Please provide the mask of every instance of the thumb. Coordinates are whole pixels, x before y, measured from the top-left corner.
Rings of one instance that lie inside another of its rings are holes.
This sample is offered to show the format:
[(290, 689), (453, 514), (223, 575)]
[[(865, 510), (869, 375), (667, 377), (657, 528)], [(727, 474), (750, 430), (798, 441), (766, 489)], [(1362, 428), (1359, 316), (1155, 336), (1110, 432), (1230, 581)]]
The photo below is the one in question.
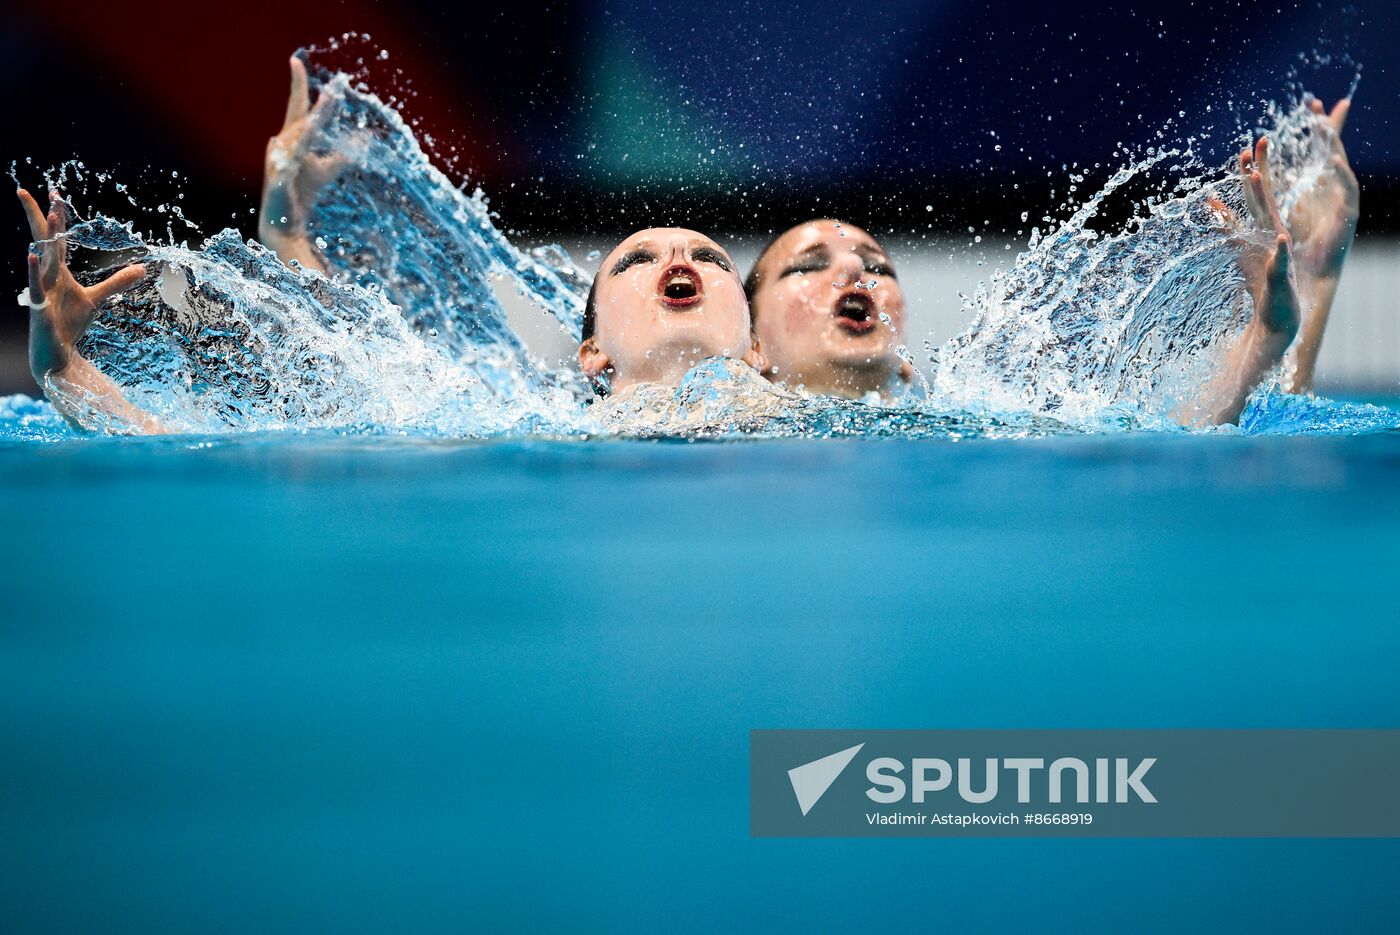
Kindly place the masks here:
[(1275, 253), (1271, 263), (1269, 272), (1271, 289), (1288, 288), (1289, 284), (1289, 275), (1292, 263), (1291, 242), (1287, 234), (1280, 234), (1277, 239)]
[(1276, 242), (1276, 250), (1267, 272), (1268, 286), (1262, 307), (1258, 312), (1264, 325), (1273, 332), (1288, 332), (1297, 328), (1301, 318), (1298, 296), (1290, 280), (1290, 273), (1292, 262), (1291, 243), (1286, 235), (1280, 235)]
[(126, 290), (138, 283), (145, 276), (147, 271), (144, 264), (136, 264), (122, 269), (87, 290), (87, 297), (95, 305), (99, 305), (115, 294)]

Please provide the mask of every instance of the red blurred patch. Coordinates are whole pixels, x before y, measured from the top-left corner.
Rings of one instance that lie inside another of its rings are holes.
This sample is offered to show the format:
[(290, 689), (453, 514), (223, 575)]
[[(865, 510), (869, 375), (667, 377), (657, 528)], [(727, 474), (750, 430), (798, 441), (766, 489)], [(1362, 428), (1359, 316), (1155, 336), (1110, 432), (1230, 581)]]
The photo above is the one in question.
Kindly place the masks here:
[(421, 57), (424, 31), (409, 21), (390, 18), (366, 0), (343, 0), (333, 6), (284, 0), (242, 0), (229, 4), (145, 0), (136, 16), (110, 4), (57, 3), (28, 5), (26, 15), (61, 42), (66, 56), (79, 55), (155, 110), (170, 134), (178, 134), (205, 158), (205, 172), (222, 174), (230, 187), (244, 187), (248, 179), (261, 179), (265, 141), (281, 126), (289, 85), (287, 59), (300, 45), (325, 45), (330, 37), (351, 31), (371, 34), (374, 47), (390, 50), (390, 65), (401, 68), (418, 93), (406, 106), (406, 116), (418, 120), (420, 130), (455, 145), (462, 167), (487, 176), (500, 165), (497, 155), (479, 141), (489, 138), (472, 115), (481, 111), (466, 88), (447, 88), (422, 60), (439, 60), (437, 55)]

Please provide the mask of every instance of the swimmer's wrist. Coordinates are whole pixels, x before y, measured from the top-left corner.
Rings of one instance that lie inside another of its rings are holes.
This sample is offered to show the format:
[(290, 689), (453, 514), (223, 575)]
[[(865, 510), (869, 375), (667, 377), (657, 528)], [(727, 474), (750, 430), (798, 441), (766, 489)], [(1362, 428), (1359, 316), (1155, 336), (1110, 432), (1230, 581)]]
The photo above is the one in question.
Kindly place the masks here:
[(294, 231), (285, 226), (276, 226), (265, 219), (260, 219), (258, 227), (258, 239), (262, 244), (275, 252), (284, 262), (294, 259), (306, 265), (309, 258), (319, 266), (321, 261), (308, 235), (304, 232)]
[(322, 272), (328, 271), (324, 255), (306, 234), (291, 235), (259, 225), (259, 241), (274, 252), (283, 263), (290, 264), (293, 260), (305, 268)]
[(46, 379), (59, 376), (69, 367), (76, 352), (53, 334), (41, 311), (35, 310), (31, 314), (28, 350), (28, 361), (32, 378), (42, 388), (45, 384)]
[(284, 186), (278, 184), (270, 184), (265, 188), (258, 220), (259, 239), (268, 245), (280, 241), (291, 241), (304, 236), (300, 216)]

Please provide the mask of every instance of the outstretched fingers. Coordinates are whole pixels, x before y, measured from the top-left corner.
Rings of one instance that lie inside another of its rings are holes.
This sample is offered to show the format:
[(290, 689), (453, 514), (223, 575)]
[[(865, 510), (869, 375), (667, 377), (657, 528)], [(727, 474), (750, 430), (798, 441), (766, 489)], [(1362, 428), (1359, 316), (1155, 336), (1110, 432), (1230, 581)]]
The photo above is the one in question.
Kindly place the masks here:
[(134, 264), (118, 271), (99, 283), (87, 288), (86, 293), (88, 298), (94, 306), (99, 305), (114, 295), (124, 291), (137, 284), (147, 273), (146, 267), (142, 264)]
[(1268, 232), (1285, 232), (1286, 228), (1274, 197), (1269, 171), (1268, 160), (1269, 143), (1267, 137), (1262, 137), (1252, 151), (1246, 150), (1241, 154), (1240, 163), (1246, 201), (1255, 222)]
[(1262, 206), (1262, 210), (1255, 212), (1255, 221), (1268, 232), (1282, 232), (1286, 229), (1267, 180), (1267, 169), (1262, 172), (1256, 169), (1251, 172), (1247, 182), (1253, 202)]
[(291, 88), (283, 128), (284, 132), (306, 116), (310, 108), (308, 79), (305, 66), (300, 58), (294, 56), (290, 59), (291, 79)]
[(1328, 118), (1335, 132), (1340, 135), (1345, 125), (1350, 109), (1352, 103), (1350, 98), (1343, 98), (1334, 107)]
[(1251, 184), (1251, 179), (1254, 174), (1254, 147), (1248, 147), (1241, 151), (1238, 161), (1244, 196), (1247, 208), (1251, 216), (1257, 220), (1267, 216), (1267, 207), (1259, 200), (1257, 188)]
[(1268, 136), (1262, 136), (1256, 143), (1254, 154), (1254, 167), (1259, 176), (1264, 194), (1264, 203), (1269, 212), (1275, 230), (1283, 230), (1282, 220), (1277, 209), (1268, 157), (1271, 143)]
[(1225, 202), (1215, 195), (1208, 195), (1205, 200), (1207, 205), (1214, 214), (1221, 229), (1232, 230), (1237, 226), (1237, 219), (1234, 212)]
[(1215, 195), (1206, 195), (1205, 202), (1207, 207), (1211, 213), (1215, 230), (1226, 236), (1232, 242), (1240, 246), (1243, 242), (1241, 236), (1241, 225), (1237, 213), (1221, 199)]
[(64, 235), (67, 230), (68, 219), (67, 208), (59, 192), (55, 190), (50, 192), (50, 210), (47, 218), (48, 238), (43, 246), (44, 266), (44, 275), (52, 281), (67, 261), (67, 247)]
[(16, 191), (27, 219), (31, 234), (31, 239), (35, 242), (40, 242), (48, 238), (48, 227), (44, 212), (30, 193), (26, 190), (21, 188)]
[(40, 258), (31, 252), (27, 258), (28, 282), (29, 302), (33, 305), (39, 305), (44, 302), (46, 293), (43, 285), (40, 267)]
[(1306, 105), (1312, 113), (1326, 118), (1334, 131), (1339, 134), (1344, 128), (1351, 105), (1351, 98), (1342, 98), (1337, 102), (1329, 113), (1321, 100), (1309, 94), (1307, 98)]

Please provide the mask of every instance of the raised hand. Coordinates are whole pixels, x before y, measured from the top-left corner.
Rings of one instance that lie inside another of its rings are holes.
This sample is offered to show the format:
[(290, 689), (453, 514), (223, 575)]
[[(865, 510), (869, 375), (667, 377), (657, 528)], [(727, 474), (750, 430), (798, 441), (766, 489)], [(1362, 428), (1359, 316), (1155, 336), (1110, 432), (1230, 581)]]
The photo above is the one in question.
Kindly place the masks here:
[(319, 154), (311, 152), (309, 131), (327, 98), (320, 96), (314, 107), (310, 103), (308, 79), (304, 63), (296, 56), (290, 59), (291, 89), (283, 126), (267, 143), (263, 195), (259, 218), (259, 238), (285, 261), (296, 260), (306, 267), (324, 270), (324, 263), (310, 241), (307, 229), (309, 211), (322, 191), (338, 177), (346, 165), (346, 159), (337, 153)]
[(1297, 250), (1300, 290), (1307, 309), (1285, 385), (1292, 393), (1311, 392), (1313, 385), (1316, 363), (1345, 260), (1355, 236), (1359, 215), (1360, 192), (1356, 177), (1349, 164), (1340, 136), (1350, 110), (1350, 99), (1343, 99), (1327, 114), (1320, 100), (1309, 100), (1309, 107), (1320, 119), (1315, 131), (1323, 135), (1330, 150), (1329, 162), (1311, 188), (1300, 195), (1290, 211), (1289, 225)]
[(1322, 134), (1331, 152), (1326, 166), (1314, 184), (1296, 200), (1290, 212), (1289, 227), (1295, 245), (1300, 273), (1313, 278), (1335, 278), (1339, 276), (1345, 259), (1354, 238), (1359, 217), (1359, 186), (1342, 143), (1341, 134), (1352, 103), (1347, 99), (1338, 102), (1329, 115), (1320, 100), (1313, 98), (1309, 102), (1310, 110), (1321, 118), (1315, 132)]
[(78, 428), (148, 434), (167, 431), (158, 419), (128, 402), (116, 384), (76, 351), (76, 345), (93, 321), (101, 302), (139, 282), (146, 274), (146, 266), (139, 264), (125, 267), (93, 286), (81, 286), (68, 269), (65, 237), (68, 221), (67, 208), (57, 190), (50, 193), (50, 209), (46, 216), (29, 192), (21, 189), (17, 192), (41, 256), (31, 252), (27, 258), (28, 286), (19, 301), (30, 308), (29, 355), (33, 376), (58, 411)]
[(68, 222), (67, 208), (57, 190), (50, 193), (50, 210), (46, 216), (29, 192), (21, 188), (17, 194), (27, 217), (33, 241), (40, 246), (41, 257), (30, 253), (28, 260), (28, 301), (31, 311), (29, 352), (32, 371), (37, 382), (43, 385), (45, 377), (66, 370), (75, 355), (74, 347), (88, 329), (101, 303), (113, 295), (131, 287), (145, 276), (146, 268), (139, 264), (123, 268), (96, 285), (85, 287), (76, 281), (68, 267), (65, 235)]
[(1268, 168), (1269, 139), (1265, 136), (1254, 147), (1243, 150), (1238, 160), (1245, 198), (1252, 224), (1244, 226), (1221, 200), (1213, 198), (1207, 200), (1240, 250), (1238, 262), (1254, 302), (1254, 314), (1239, 342), (1232, 348), (1221, 371), (1185, 419), (1192, 424), (1220, 424), (1237, 421), (1249, 394), (1280, 361), (1299, 330), (1301, 303), (1291, 275), (1294, 259), (1292, 242), (1277, 205)]
[(1258, 233), (1246, 241), (1239, 262), (1255, 301), (1254, 322), (1273, 333), (1287, 333), (1287, 339), (1279, 350), (1280, 355), (1297, 332), (1301, 314), (1299, 296), (1288, 274), (1293, 262), (1293, 240), (1284, 223), (1274, 194), (1268, 162), (1269, 138), (1262, 136), (1253, 149), (1242, 150), (1239, 162), (1246, 204)]

